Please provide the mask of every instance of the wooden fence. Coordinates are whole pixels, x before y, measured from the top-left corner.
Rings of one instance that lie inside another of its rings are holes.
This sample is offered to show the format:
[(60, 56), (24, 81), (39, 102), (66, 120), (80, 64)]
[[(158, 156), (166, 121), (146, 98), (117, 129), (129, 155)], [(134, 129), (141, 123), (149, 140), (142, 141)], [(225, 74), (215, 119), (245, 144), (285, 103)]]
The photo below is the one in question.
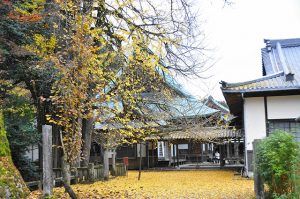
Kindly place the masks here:
[(127, 168), (126, 165), (122, 164), (116, 164), (116, 167), (114, 173), (111, 175), (116, 176), (126, 176), (127, 172)]
[[(90, 182), (99, 181), (104, 179), (104, 170), (103, 165), (95, 165), (91, 163), (87, 167), (71, 168), (71, 184), (75, 184), (79, 183)], [(110, 171), (112, 176), (126, 176), (127, 170), (126, 166), (125, 165), (121, 163), (122, 164), (116, 164), (115, 172), (111, 169)], [(53, 182), (55, 186), (61, 186), (62, 184), (62, 169), (60, 168), (53, 168), (53, 176), (54, 182)], [(42, 181), (38, 180), (39, 181), (26, 182), (27, 186), (32, 190), (38, 189), (38, 188), (42, 189)]]

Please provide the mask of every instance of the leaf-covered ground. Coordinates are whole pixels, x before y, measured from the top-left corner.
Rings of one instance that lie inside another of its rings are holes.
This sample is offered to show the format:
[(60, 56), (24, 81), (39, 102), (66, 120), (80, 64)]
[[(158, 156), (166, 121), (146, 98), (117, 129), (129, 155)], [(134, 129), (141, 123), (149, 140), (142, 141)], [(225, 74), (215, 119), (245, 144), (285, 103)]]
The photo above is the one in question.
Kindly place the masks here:
[[(142, 173), (142, 177), (140, 181), (137, 180), (138, 172), (134, 171), (129, 171), (128, 177), (118, 177), (106, 182), (96, 182), (92, 184), (78, 184), (72, 186), (80, 198), (225, 198), (231, 199), (236, 198), (241, 198), (245, 199), (250, 198), (254, 198), (253, 181), (238, 177), (234, 177), (233, 172), (229, 171), (150, 171)], [(64, 192), (63, 188), (55, 188), (55, 198), (68, 198)], [(38, 192), (33, 192), (30, 198), (38, 198)]]

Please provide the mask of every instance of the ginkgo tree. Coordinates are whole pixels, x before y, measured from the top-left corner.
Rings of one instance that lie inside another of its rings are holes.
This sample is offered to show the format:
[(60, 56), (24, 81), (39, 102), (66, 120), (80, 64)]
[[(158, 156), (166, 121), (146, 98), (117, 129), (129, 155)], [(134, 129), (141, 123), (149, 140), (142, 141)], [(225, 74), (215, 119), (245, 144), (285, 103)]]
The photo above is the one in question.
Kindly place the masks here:
[[(80, 155), (82, 142), (81, 127), (81, 122), (82, 118), (89, 118), (94, 112), (94, 105), (99, 113), (106, 115), (113, 114), (113, 120), (127, 126), (131, 120), (134, 120), (135, 102), (139, 97), (139, 93), (143, 92), (145, 88), (142, 84), (143, 79), (142, 75), (146, 73), (152, 79), (150, 76), (158, 76), (155, 72), (158, 58), (153, 54), (144, 59), (140, 52), (147, 48), (147, 45), (141, 46), (142, 36), (139, 32), (131, 32), (136, 37), (131, 37), (125, 46), (120, 46), (116, 49), (113, 48), (113, 43), (108, 40), (103, 32), (102, 28), (91, 28), (92, 19), (89, 15), (90, 11), (75, 2), (70, 1), (65, 4), (59, 4), (59, 7), (62, 12), (56, 13), (52, 26), (53, 34), (49, 37), (39, 34), (34, 35), (34, 45), (26, 46), (29, 50), (37, 55), (41, 58), (39, 65), (44, 68), (51, 64), (57, 71), (57, 79), (52, 87), (52, 94), (51, 99), (53, 107), (52, 113), (48, 115), (48, 121), (61, 127), (61, 141), (64, 154), (64, 161), (69, 164), (73, 164)], [(115, 109), (104, 105), (115, 101), (121, 100), (123, 109), (122, 113), (115, 114)], [(133, 55), (126, 56), (125, 50)], [(125, 61), (119, 61), (120, 65), (114, 63), (120, 59)], [(54, 21), (64, 21), (59, 23)], [(101, 116), (96, 119), (101, 120)], [(70, 188), (67, 181), (66, 185)], [(120, 76), (118, 71), (121, 71)]]
[[(136, 129), (141, 127), (136, 125), (138, 120), (145, 124), (151, 119), (140, 112), (139, 104), (143, 102), (142, 94), (151, 90), (164, 95), (165, 89), (162, 85), (164, 79), (161, 73), (167, 73), (172, 70), (184, 75), (196, 75), (206, 69), (205, 65), (207, 60), (202, 43), (202, 34), (197, 30), (196, 16), (191, 10), (191, 3), (187, 0), (170, 0), (161, 5), (160, 1), (142, 0), (133, 1), (129, 0), (97, 0), (93, 1), (73, 0), (41, 0), (37, 2), (27, 2), (25, 8), (18, 6), (20, 15), (13, 15), (9, 18), (16, 20), (37, 22), (38, 28), (27, 32), (33, 42), (26, 45), (27, 53), (34, 58), (26, 66), (30, 71), (27, 75), (25, 81), (35, 100), (38, 112), (43, 109), (42, 114), (47, 114), (47, 121), (59, 127), (62, 147), (64, 151), (64, 161), (68, 164), (74, 164), (78, 161), (81, 151), (88, 163), (92, 127), (94, 122), (107, 123), (121, 125), (118, 132), (127, 137), (141, 137), (144, 131)], [(42, 71), (46, 76), (37, 80), (29, 79), (31, 71)], [(48, 82), (44, 88), (40, 82)], [(39, 117), (38, 127), (41, 123)], [(24, 59), (25, 64), (29, 59)]]

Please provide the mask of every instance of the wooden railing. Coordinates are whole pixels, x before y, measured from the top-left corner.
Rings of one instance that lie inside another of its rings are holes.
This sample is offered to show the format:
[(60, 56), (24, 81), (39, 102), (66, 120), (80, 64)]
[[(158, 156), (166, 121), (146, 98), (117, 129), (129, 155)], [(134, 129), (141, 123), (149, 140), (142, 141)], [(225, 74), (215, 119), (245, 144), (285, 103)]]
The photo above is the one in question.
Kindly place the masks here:
[[(95, 165), (91, 163), (87, 167), (71, 168), (71, 183), (74, 184), (86, 182), (92, 182), (102, 180), (104, 179), (104, 170), (103, 165)], [(126, 176), (127, 169), (125, 165), (123, 164), (116, 164), (115, 171), (111, 170), (111, 174), (114, 176)], [(60, 186), (62, 183), (62, 169), (60, 168), (53, 168), (53, 177), (55, 186)], [(41, 181), (37, 180), (39, 181), (34, 181), (26, 183), (29, 188), (33, 190), (39, 188), (41, 188)]]

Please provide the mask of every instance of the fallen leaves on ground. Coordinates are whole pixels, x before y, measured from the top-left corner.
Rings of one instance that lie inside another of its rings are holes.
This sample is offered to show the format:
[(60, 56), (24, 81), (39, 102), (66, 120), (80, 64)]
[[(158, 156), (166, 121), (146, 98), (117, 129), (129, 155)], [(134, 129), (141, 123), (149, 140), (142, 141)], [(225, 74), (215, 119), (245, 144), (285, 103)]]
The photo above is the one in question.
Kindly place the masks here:
[[(128, 177), (120, 177), (114, 178), (106, 182), (99, 181), (92, 184), (82, 184), (72, 185), (73, 189), (78, 195), (78, 197), (83, 199), (90, 198), (147, 198), (191, 198), (228, 199), (241, 198), (245, 199), (254, 197), (253, 181), (247, 179), (234, 177), (234, 173), (231, 171), (201, 171), (150, 171), (142, 172), (142, 176), (140, 181), (137, 180), (138, 172), (136, 171), (128, 171)], [(63, 188), (55, 188), (54, 193), (54, 198), (69, 198), (67, 194), (65, 193)], [(38, 198), (39, 192), (32, 192), (30, 199)]]

